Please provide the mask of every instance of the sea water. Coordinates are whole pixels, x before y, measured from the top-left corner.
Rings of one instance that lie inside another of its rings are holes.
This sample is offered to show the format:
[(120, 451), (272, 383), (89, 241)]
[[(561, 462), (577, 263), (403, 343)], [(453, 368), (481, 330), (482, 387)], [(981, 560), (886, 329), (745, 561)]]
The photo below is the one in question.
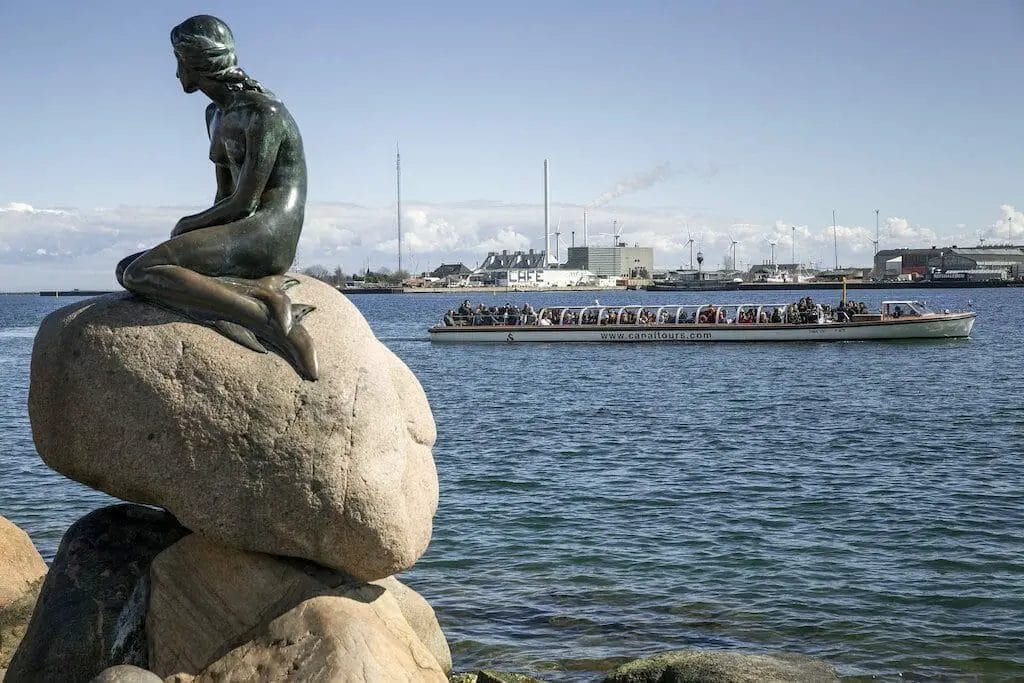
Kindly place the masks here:
[[(874, 309), (882, 299), (925, 298), (933, 309), (973, 307), (979, 317), (971, 340), (758, 344), (657, 343), (641, 344), (431, 345), (425, 329), (467, 297), (486, 304), (578, 305), (589, 303), (786, 303), (807, 295), (834, 304), (839, 292), (595, 293), (352, 295), (380, 339), (413, 369), (430, 399), (439, 432), (435, 451), (441, 495), (431, 548), (403, 578), (434, 605), (460, 670), (489, 667), (529, 671), (547, 680), (586, 681), (618, 662), (671, 649), (704, 648), (754, 652), (797, 652), (825, 658), (845, 675), (911, 678), (1024, 677), (1024, 290), (849, 291)], [(32, 336), (43, 316), (69, 301), (23, 296), (0, 297), (0, 427), (0, 513), (26, 529), (48, 561), (69, 523), (110, 499), (50, 472), (34, 453), (25, 407)]]

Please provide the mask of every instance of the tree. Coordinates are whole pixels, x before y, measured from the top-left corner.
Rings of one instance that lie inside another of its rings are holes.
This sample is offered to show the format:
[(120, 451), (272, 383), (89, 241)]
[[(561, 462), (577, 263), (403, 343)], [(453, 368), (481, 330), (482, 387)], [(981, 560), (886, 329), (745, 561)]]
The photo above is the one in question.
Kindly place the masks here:
[(331, 279), (331, 274), (323, 265), (315, 264), (302, 269), (301, 273), (310, 277), (326, 282), (330, 283)]

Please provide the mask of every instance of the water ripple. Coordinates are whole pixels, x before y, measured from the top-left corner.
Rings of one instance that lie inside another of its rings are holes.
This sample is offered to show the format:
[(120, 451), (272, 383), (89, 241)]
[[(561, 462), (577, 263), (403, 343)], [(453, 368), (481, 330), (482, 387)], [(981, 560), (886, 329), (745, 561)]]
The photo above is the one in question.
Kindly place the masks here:
[[(1017, 340), (1021, 295), (1014, 290), (969, 291), (979, 315), (975, 336), (966, 342), (888, 344), (443, 346), (426, 343), (424, 329), (463, 295), (353, 296), (377, 333), (416, 372), (431, 400), (440, 435), (435, 451), (442, 498), (431, 547), (417, 566), (403, 576), (434, 604), (460, 669), (495, 667), (531, 671), (549, 680), (584, 681), (628, 658), (688, 647), (794, 651), (824, 657), (848, 676), (926, 680), (960, 678), (1024, 678), (1024, 482), (1022, 463), (1024, 354)], [(74, 519), (109, 499), (48, 472), (33, 452), (25, 409), (31, 331), (57, 302), (33, 297), (0, 299), (0, 420), (5, 434), (0, 511), (27, 529), (46, 556), (52, 556), (61, 533)], [(952, 290), (928, 294), (936, 308), (959, 308), (967, 294)], [(593, 295), (532, 294), (533, 305), (592, 301)], [(768, 301), (778, 293), (722, 293), (719, 301)], [(653, 294), (601, 294), (612, 305)], [(658, 296), (668, 302), (693, 303), (694, 294)], [(857, 292), (872, 304), (893, 293)]]

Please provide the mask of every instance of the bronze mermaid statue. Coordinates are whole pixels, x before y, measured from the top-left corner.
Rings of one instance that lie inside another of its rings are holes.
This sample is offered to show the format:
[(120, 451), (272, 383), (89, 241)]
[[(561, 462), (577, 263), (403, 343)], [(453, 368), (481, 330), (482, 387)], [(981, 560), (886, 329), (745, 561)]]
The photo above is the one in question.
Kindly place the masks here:
[(238, 67), (233, 35), (226, 24), (213, 16), (201, 15), (190, 18), (171, 30), (171, 42), (177, 61), (177, 76), (186, 94), (201, 91), (212, 100), (205, 113), (210, 143), (210, 159), (215, 164), (217, 189), (214, 205), (202, 212), (180, 218), (167, 241), (121, 260), (115, 273), (120, 284), (137, 296), (211, 326), (233, 340), (253, 350), (266, 353), (268, 346), (287, 359), (304, 379), (315, 380), (319, 374), (313, 341), (300, 322), (313, 307), (293, 304), (285, 290), (298, 282), (284, 275), (293, 263), (304, 219), (307, 179), (303, 146), (298, 127), (281, 100)]

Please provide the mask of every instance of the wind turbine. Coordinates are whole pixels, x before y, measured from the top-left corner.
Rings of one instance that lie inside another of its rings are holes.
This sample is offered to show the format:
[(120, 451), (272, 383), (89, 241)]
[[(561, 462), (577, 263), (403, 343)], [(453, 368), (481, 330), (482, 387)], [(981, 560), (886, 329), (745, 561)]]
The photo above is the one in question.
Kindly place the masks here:
[(739, 242), (733, 238), (730, 232), (729, 237), (731, 242), (732, 256), (732, 270), (736, 272), (736, 247)]
[(770, 265), (775, 266), (775, 247), (778, 241), (766, 237), (765, 239), (770, 246), (770, 250), (771, 256), (770, 261)]
[(693, 248), (694, 240), (688, 228), (687, 229), (688, 239), (685, 244), (689, 245), (690, 249), (690, 255), (689, 268), (692, 272), (693, 268)]
[(560, 228), (561, 218), (559, 217), (554, 234), (555, 236), (555, 264), (560, 263), (560, 250), (559, 245), (560, 239)]
[(874, 254), (876, 257), (878, 253), (879, 237), (879, 209), (875, 209), (876, 219), (876, 232), (875, 239), (872, 241), (874, 249)]

